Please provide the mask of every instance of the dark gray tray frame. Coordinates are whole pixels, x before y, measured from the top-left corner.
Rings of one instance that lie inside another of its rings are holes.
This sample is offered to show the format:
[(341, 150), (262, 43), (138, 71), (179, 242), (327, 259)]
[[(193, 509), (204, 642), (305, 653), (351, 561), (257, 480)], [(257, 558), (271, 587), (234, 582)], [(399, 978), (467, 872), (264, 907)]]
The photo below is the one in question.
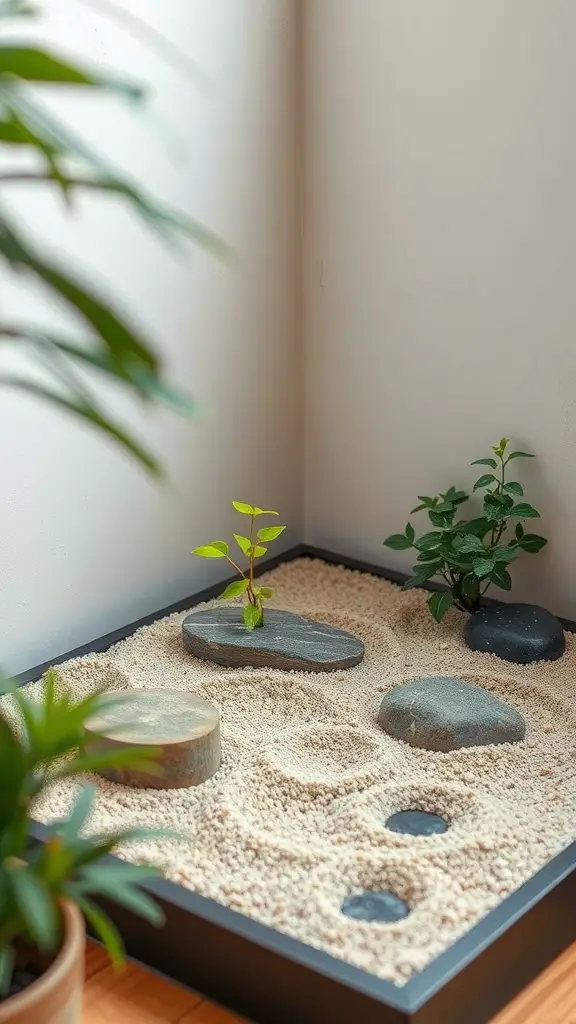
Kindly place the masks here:
[[(201, 992), (259, 1024), (484, 1024), (576, 938), (576, 843), (572, 843), (401, 989), (164, 879), (153, 880), (145, 888), (163, 904), (167, 924), (159, 932), (116, 904), (100, 901), (121, 930), (129, 955), (152, 969)], [(17, 676), (20, 685), (38, 678), (47, 667), (77, 656), (103, 651), (156, 619), (215, 597), (224, 585), (219, 584)], [(312, 557), (401, 583), (407, 578), (399, 573), (302, 545), (260, 565), (260, 573), (297, 557)], [(31, 842), (44, 842), (47, 832), (46, 825), (31, 823)], [(566, 629), (576, 633), (576, 623), (562, 620)]]

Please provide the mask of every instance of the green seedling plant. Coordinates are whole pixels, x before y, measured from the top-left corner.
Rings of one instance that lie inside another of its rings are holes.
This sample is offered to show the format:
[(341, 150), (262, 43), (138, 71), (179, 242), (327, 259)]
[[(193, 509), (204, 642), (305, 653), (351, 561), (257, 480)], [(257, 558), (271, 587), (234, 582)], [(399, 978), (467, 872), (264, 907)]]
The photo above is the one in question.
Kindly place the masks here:
[(115, 966), (124, 964), (122, 940), (115, 926), (93, 897), (102, 895), (126, 907), (158, 926), (164, 921), (160, 908), (140, 887), (141, 882), (158, 874), (153, 868), (121, 861), (102, 863), (120, 843), (167, 834), (138, 828), (89, 834), (86, 829), (94, 797), (93, 786), (83, 786), (67, 818), (49, 827), (47, 839), (30, 850), (29, 835), (35, 800), (57, 780), (78, 776), (123, 764), (159, 773), (156, 747), (125, 748), (90, 754), (85, 750), (89, 738), (84, 725), (110, 703), (103, 692), (95, 693), (76, 703), (53, 668), (44, 677), (43, 696), (38, 700), (2, 676), (0, 685), (0, 777), (2, 781), (0, 788), (0, 999), (9, 994), (17, 951), (23, 947), (33, 947), (48, 958), (58, 952), (62, 942), (62, 900), (76, 904), (105, 946)]
[[(504, 437), (492, 448), (493, 456), (476, 460), (472, 464), (488, 468), (474, 483), (473, 492), (483, 492), (482, 516), (469, 520), (459, 519), (459, 508), (470, 498), (466, 492), (452, 487), (437, 496), (419, 496), (419, 504), (410, 514), (425, 510), (434, 529), (418, 537), (413, 526), (408, 521), (404, 533), (389, 536), (383, 544), (394, 550), (415, 549), (418, 553), (416, 565), (404, 588), (419, 587), (438, 575), (448, 584), (448, 590), (431, 594), (428, 605), (432, 615), (439, 623), (452, 606), (471, 614), (478, 610), (482, 597), (492, 584), (507, 591), (511, 589), (512, 582), (508, 566), (523, 552), (534, 554), (540, 551), (548, 541), (541, 535), (525, 532), (523, 522), (541, 517), (535, 507), (522, 500), (524, 492), (520, 482), (506, 479), (509, 465), (513, 460), (533, 458), (532, 454), (520, 451), (508, 451), (509, 439)], [(513, 537), (508, 534), (513, 525)]]
[(248, 559), (248, 566), (245, 572), (231, 557), (229, 545), (224, 541), (214, 541), (209, 544), (195, 548), (193, 554), (207, 558), (225, 558), (241, 577), (227, 586), (219, 599), (225, 599), (245, 595), (247, 602), (243, 609), (244, 623), (249, 630), (262, 627), (264, 623), (263, 601), (273, 597), (273, 590), (268, 587), (256, 586), (254, 582), (254, 561), (266, 554), (268, 549), (264, 544), (278, 538), (285, 530), (286, 526), (271, 526), (259, 528), (254, 536), (256, 518), (263, 515), (279, 515), (276, 511), (263, 509), (243, 502), (233, 501), (232, 505), (239, 512), (250, 519), (248, 535), (234, 534), (234, 538), (243, 555)]

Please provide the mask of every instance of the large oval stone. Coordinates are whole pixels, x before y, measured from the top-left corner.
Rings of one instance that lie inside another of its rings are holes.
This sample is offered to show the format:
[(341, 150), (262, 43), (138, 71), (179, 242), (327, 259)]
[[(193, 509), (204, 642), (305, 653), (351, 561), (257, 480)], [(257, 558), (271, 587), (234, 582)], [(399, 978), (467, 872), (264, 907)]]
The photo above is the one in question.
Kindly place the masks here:
[(265, 610), (263, 626), (249, 631), (244, 624), (241, 606), (224, 606), (218, 608), (190, 613), (183, 621), (183, 643), (186, 650), (198, 658), (229, 667), (267, 667), (286, 670), (295, 669), (318, 672), (350, 667), (359, 663), (364, 657), (364, 644), (360, 639), (338, 628), (282, 610)]
[(378, 722), (389, 735), (415, 746), (434, 751), (446, 752), (464, 747), (509, 743), (522, 740), (525, 735), (525, 723), (519, 712), (480, 687), (451, 677), (429, 677), (398, 686), (386, 694), (380, 707)]
[(563, 629), (558, 619), (544, 608), (536, 605), (520, 603), (511, 603), (486, 607), (481, 609), (470, 617), (465, 628), (465, 641), (472, 650), (493, 654), (507, 661), (522, 664), (556, 660), (565, 653), (565, 638)]

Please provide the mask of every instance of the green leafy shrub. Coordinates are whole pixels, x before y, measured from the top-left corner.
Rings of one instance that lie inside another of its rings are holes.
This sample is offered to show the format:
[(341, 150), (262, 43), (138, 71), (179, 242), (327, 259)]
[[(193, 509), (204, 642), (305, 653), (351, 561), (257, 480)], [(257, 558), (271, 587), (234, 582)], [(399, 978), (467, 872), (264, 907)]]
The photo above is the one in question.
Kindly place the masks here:
[(137, 884), (157, 873), (151, 868), (123, 862), (104, 864), (100, 861), (120, 843), (159, 834), (139, 828), (87, 836), (80, 834), (89, 816), (94, 794), (92, 786), (83, 787), (68, 818), (50, 827), (48, 841), (29, 850), (29, 827), (35, 799), (54, 781), (124, 763), (158, 772), (155, 747), (124, 749), (92, 754), (85, 753), (85, 723), (102, 708), (103, 693), (96, 693), (77, 703), (60, 683), (56, 670), (48, 671), (44, 680), (44, 699), (35, 700), (6, 679), (0, 682), (0, 693), (11, 698), (0, 702), (0, 935), (0, 997), (9, 991), (17, 948), (31, 944), (44, 954), (55, 954), (62, 943), (60, 904), (64, 898), (76, 903), (106, 947), (115, 965), (123, 963), (123, 943), (114, 925), (93, 899), (100, 894), (125, 906), (157, 925), (163, 922), (162, 911)]
[[(517, 451), (508, 452), (509, 439), (503, 438), (492, 450), (495, 456), (476, 460), (472, 464), (488, 468), (476, 481), (472, 491), (484, 491), (482, 515), (469, 521), (457, 518), (460, 506), (469, 499), (468, 493), (453, 487), (435, 497), (419, 496), (420, 503), (410, 514), (426, 509), (434, 530), (417, 537), (413, 526), (408, 522), (404, 533), (389, 536), (384, 544), (394, 550), (414, 549), (419, 553), (412, 577), (405, 584), (406, 588), (421, 586), (436, 576), (442, 576), (450, 590), (432, 594), (427, 602), (435, 620), (440, 621), (453, 605), (463, 611), (472, 613), (478, 609), (481, 599), (491, 584), (506, 590), (511, 590), (512, 581), (507, 566), (517, 558), (522, 551), (535, 554), (548, 542), (543, 536), (525, 532), (523, 522), (540, 516), (533, 506), (521, 500), (524, 492), (520, 482), (506, 480), (507, 467), (512, 460), (535, 457), (528, 453)], [(508, 530), (515, 523), (514, 536), (507, 540)]]
[(193, 554), (207, 558), (225, 558), (240, 575), (241, 579), (228, 585), (222, 595), (221, 600), (246, 594), (247, 603), (243, 610), (244, 623), (249, 630), (264, 626), (263, 600), (273, 597), (273, 590), (268, 587), (259, 587), (254, 585), (254, 560), (266, 554), (268, 549), (262, 543), (275, 540), (285, 531), (285, 526), (264, 527), (258, 530), (254, 539), (255, 518), (264, 515), (279, 515), (276, 511), (263, 509), (243, 502), (233, 501), (232, 505), (240, 513), (250, 518), (249, 536), (234, 534), (234, 538), (243, 555), (248, 558), (248, 567), (245, 573), (231, 557), (229, 546), (225, 541), (214, 541), (207, 545), (195, 548)]

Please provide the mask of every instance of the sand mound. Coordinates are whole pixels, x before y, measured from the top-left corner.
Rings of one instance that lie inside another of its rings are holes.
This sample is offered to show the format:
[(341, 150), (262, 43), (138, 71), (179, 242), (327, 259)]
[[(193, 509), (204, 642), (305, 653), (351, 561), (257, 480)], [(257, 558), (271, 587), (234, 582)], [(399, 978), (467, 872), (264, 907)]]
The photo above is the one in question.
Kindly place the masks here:
[[(180, 613), (145, 628), (107, 652), (62, 665), (62, 675), (79, 696), (109, 680), (114, 686), (175, 688), (194, 692), (216, 704), (222, 713), (223, 763), (219, 773), (199, 788), (179, 791), (137, 791), (98, 780), (98, 801), (90, 826), (95, 829), (136, 824), (164, 825), (186, 831), (188, 840), (133, 844), (123, 856), (156, 863), (171, 879), (399, 985), (428, 962), (573, 839), (576, 804), (576, 638), (568, 634), (566, 656), (558, 662), (521, 667), (466, 649), (462, 639), (463, 617), (453, 611), (440, 627), (429, 618), (423, 592), (405, 591), (376, 578), (302, 558), (267, 575), (281, 606), (357, 633), (366, 642), (366, 660), (357, 667), (329, 675), (219, 668), (193, 659), (182, 650)], [(527, 736), (522, 744), (433, 753), (392, 740), (377, 727), (376, 717), (383, 693), (397, 684), (426, 675), (453, 675), (486, 688), (518, 709), (527, 721)], [(372, 924), (343, 916), (340, 909), (345, 896), (377, 888), (390, 888), (408, 904), (411, 915), (393, 925)], [(450, 825), (444, 834), (414, 838), (385, 828), (387, 817), (407, 808), (439, 813)], [(37, 818), (48, 821), (65, 813), (80, 784), (72, 781), (52, 789), (37, 808)]]

